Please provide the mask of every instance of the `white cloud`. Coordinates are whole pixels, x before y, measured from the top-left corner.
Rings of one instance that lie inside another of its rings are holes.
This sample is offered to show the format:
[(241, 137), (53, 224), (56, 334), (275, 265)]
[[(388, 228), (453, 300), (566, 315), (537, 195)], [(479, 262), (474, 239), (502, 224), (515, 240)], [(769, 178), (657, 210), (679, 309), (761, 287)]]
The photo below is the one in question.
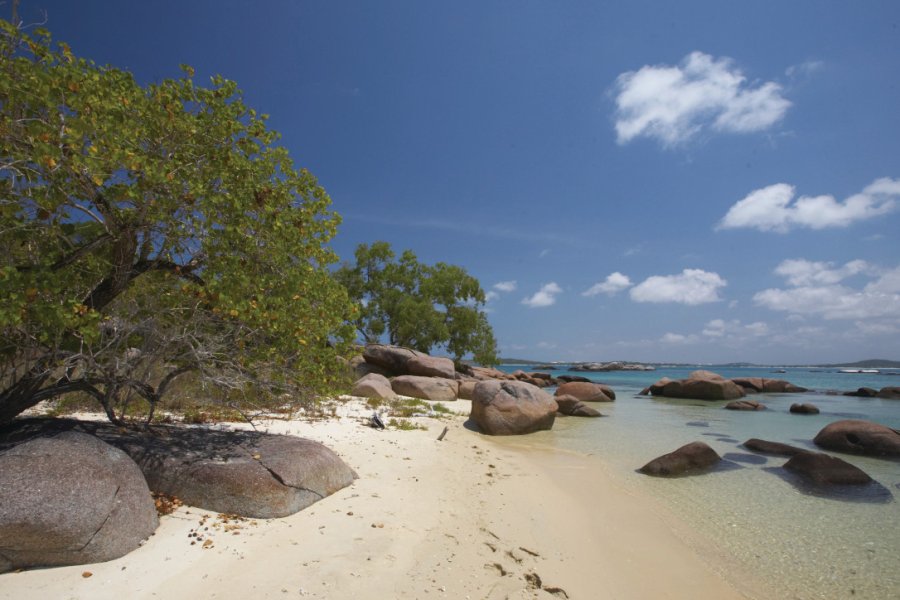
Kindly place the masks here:
[(833, 269), (826, 263), (815, 263), (803, 261), (792, 261), (796, 263), (807, 262), (804, 266), (809, 270), (798, 274), (799, 269), (792, 266), (784, 267), (789, 261), (784, 261), (775, 272), (787, 278), (788, 289), (775, 288), (767, 289), (754, 295), (755, 304), (774, 310), (787, 312), (793, 315), (817, 316), (829, 320), (849, 319), (867, 321), (882, 319), (900, 323), (900, 266), (883, 272), (875, 279), (860, 289), (838, 284), (845, 278), (861, 272), (872, 277), (877, 270), (863, 261), (851, 261), (839, 269)]
[(825, 62), (815, 60), (811, 60), (800, 64), (791, 66), (786, 69), (785, 74), (793, 79), (797, 79), (811, 76), (821, 70), (825, 67)]
[(866, 273), (874, 274), (877, 270), (862, 260), (851, 261), (838, 268), (834, 268), (833, 263), (807, 261), (803, 259), (788, 259), (779, 264), (775, 269), (775, 273), (785, 278), (791, 286), (804, 286), (820, 284), (834, 284), (854, 275)]
[(489, 302), (498, 298), (499, 297), (499, 293), (494, 291), (489, 291), (485, 293), (485, 302)]
[(719, 223), (716, 229), (747, 228), (784, 233), (797, 226), (818, 229), (833, 227), (845, 227), (855, 222), (872, 218), (895, 210), (900, 192), (900, 179), (882, 178), (874, 181), (860, 192), (849, 197), (842, 202), (829, 195), (811, 197), (803, 195), (794, 201), (795, 187), (782, 183), (775, 184), (754, 191), (733, 205)]
[(509, 281), (502, 281), (497, 283), (492, 286), (492, 289), (496, 290), (499, 292), (511, 292), (517, 290), (517, 283), (514, 279)]
[(690, 305), (696, 305), (719, 301), (718, 290), (728, 283), (716, 273), (703, 271), (699, 269), (685, 269), (681, 274), (666, 276), (651, 276), (630, 290), (630, 297), (637, 302), (653, 302), (657, 303), (672, 302)]
[(533, 295), (522, 300), (522, 303), (532, 308), (546, 307), (553, 305), (556, 301), (557, 295), (561, 294), (563, 290), (555, 282), (551, 282), (542, 286), (540, 290)]
[(678, 145), (705, 128), (726, 132), (747, 132), (765, 129), (782, 119), (791, 103), (781, 95), (781, 86), (773, 82), (767, 82), (755, 87), (748, 86), (746, 78), (727, 58), (715, 58), (701, 52), (693, 52), (684, 58), (679, 66), (645, 66), (638, 70), (620, 74), (615, 85), (617, 110), (615, 127), (619, 144), (627, 143), (640, 135), (655, 138), (667, 146)]
[(618, 272), (614, 272), (606, 277), (605, 281), (600, 283), (595, 284), (587, 290), (582, 292), (582, 296), (594, 296), (603, 293), (611, 296), (632, 286), (632, 283), (628, 277)]
[(702, 335), (708, 338), (727, 339), (731, 341), (745, 340), (749, 338), (762, 337), (769, 334), (769, 326), (763, 322), (756, 322), (745, 325), (739, 320), (734, 320), (726, 321), (722, 319), (715, 319), (708, 322), (704, 327), (702, 331)]
[(694, 343), (698, 341), (697, 337), (692, 335), (690, 336), (668, 332), (660, 338), (660, 342), (664, 344), (677, 345), (682, 345)]

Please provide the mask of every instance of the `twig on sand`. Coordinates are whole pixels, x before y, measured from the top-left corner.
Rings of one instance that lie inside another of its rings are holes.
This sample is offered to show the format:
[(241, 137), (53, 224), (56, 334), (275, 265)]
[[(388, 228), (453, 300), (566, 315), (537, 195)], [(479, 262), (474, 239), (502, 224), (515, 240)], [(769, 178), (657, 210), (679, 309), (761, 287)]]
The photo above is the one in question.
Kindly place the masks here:
[(446, 425), (443, 429), (442, 433), (438, 436), (437, 441), (442, 441), (445, 436), (448, 432), (448, 428)]

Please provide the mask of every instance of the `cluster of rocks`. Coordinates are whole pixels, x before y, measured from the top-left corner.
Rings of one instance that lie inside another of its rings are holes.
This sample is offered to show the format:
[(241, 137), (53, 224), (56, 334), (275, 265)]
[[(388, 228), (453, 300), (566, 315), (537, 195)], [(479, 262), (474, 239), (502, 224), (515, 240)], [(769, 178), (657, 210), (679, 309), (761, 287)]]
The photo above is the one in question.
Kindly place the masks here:
[(82, 564), (112, 560), (137, 548), (158, 527), (158, 518), (151, 492), (174, 496), (190, 506), (247, 517), (270, 518), (290, 515), (352, 483), (357, 474), (327, 447), (307, 439), (254, 432), (228, 432), (197, 428), (158, 426), (145, 432), (124, 429), (105, 423), (60, 419), (22, 419), (0, 430), (0, 570)]
[(595, 372), (618, 371), (654, 371), (655, 367), (641, 364), (617, 362), (599, 363), (584, 363), (576, 364), (570, 367), (568, 371), (579, 372)]
[[(551, 428), (557, 414), (569, 416), (600, 417), (601, 413), (586, 403), (609, 402), (615, 400), (615, 392), (609, 387), (580, 376), (565, 375), (555, 379), (549, 373), (517, 371), (508, 373), (492, 368), (465, 366), (458, 372), (450, 359), (431, 356), (411, 349), (381, 344), (370, 344), (350, 363), (360, 377), (353, 385), (351, 395), (392, 401), (398, 395), (433, 401), (452, 401), (458, 398), (472, 401), (471, 420), (485, 433), (496, 435), (522, 434)], [(549, 386), (558, 386), (554, 396), (543, 390)]]
[(864, 387), (859, 388), (855, 391), (843, 392), (845, 396), (888, 399), (900, 399), (900, 387), (892, 386), (880, 388), (882, 390), (876, 390), (872, 388)]
[[(745, 448), (757, 453), (788, 457), (783, 468), (812, 484), (819, 486), (867, 485), (873, 482), (872, 478), (859, 468), (837, 457), (781, 443), (752, 438), (743, 444)], [(817, 434), (813, 441), (818, 446), (828, 450), (884, 458), (900, 457), (900, 432), (876, 423), (860, 420), (841, 420), (828, 425)], [(709, 446), (703, 442), (695, 441), (654, 459), (639, 469), (641, 473), (654, 476), (679, 476), (707, 472), (723, 459)]]
[(749, 394), (770, 393), (796, 393), (808, 391), (807, 389), (779, 379), (753, 378), (741, 378), (727, 379), (711, 371), (699, 370), (691, 373), (687, 379), (673, 380), (665, 377), (640, 392), (640, 394), (674, 398), (706, 400), (712, 401), (729, 400), (737, 401), (725, 407), (734, 410), (762, 410), (765, 406), (753, 400), (740, 400)]

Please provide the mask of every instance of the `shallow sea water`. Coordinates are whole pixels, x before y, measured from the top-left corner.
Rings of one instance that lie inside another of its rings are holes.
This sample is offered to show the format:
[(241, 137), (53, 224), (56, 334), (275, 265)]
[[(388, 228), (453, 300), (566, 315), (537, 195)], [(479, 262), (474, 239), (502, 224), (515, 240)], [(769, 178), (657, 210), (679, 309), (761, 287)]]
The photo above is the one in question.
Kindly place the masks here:
[[(558, 418), (552, 431), (540, 434), (535, 442), (599, 457), (629, 485), (662, 501), (679, 517), (772, 587), (777, 598), (818, 599), (847, 598), (891, 599), (900, 597), (900, 461), (831, 453), (861, 468), (879, 483), (864, 488), (823, 492), (803, 485), (781, 468), (787, 458), (758, 455), (744, 449), (740, 444), (753, 437), (819, 450), (811, 440), (827, 423), (846, 418), (866, 419), (900, 429), (900, 400), (868, 399), (825, 394), (825, 390), (852, 390), (863, 386), (877, 388), (900, 385), (900, 376), (814, 372), (804, 369), (788, 369), (787, 373), (773, 373), (771, 369), (715, 369), (725, 377), (777, 377), (817, 391), (800, 394), (771, 394), (752, 396), (768, 406), (764, 412), (724, 411), (724, 402), (664, 399), (637, 395), (640, 390), (661, 377), (684, 378), (693, 369), (660, 369), (654, 372), (577, 373), (611, 385), (618, 395), (615, 403), (593, 404), (607, 417), (600, 419)], [(707, 474), (672, 479), (648, 477), (634, 471), (650, 460), (697, 439), (706, 442), (725, 458), (720, 467)], [(790, 415), (789, 406), (795, 402), (810, 402), (820, 407), (820, 415)]]

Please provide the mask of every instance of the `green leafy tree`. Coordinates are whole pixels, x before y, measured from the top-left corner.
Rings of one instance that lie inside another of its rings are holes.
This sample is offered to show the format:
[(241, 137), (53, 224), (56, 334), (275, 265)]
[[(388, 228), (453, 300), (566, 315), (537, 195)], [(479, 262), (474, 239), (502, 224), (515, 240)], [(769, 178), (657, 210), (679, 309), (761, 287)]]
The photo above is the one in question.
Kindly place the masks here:
[(344, 264), (335, 272), (335, 278), (345, 286), (351, 298), (360, 305), (353, 323), (360, 337), (367, 343), (377, 342), (386, 336), (390, 343), (428, 352), (437, 347), (445, 348), (458, 362), (469, 353), (480, 364), (491, 365), (497, 363), (496, 342), (484, 312), (485, 294), (478, 281), (459, 266), (438, 263), (432, 266), (421, 264), (411, 250), (405, 250), (397, 260), (389, 244), (380, 240), (370, 245), (362, 244), (355, 249), (355, 264)]
[(337, 371), (337, 355), (345, 351), (353, 333), (346, 324), (355, 309), (328, 269), (337, 258), (327, 244), (335, 234), (340, 216), (328, 210), (331, 200), (308, 171), (296, 168), (263, 116), (245, 105), (235, 83), (216, 76), (208, 88), (196, 84), (189, 66), (182, 77), (142, 87), (128, 72), (77, 58), (65, 44), (53, 46), (48, 32), (37, 30), (31, 38), (7, 21), (0, 21), (0, 336), (0, 423), (41, 401), (73, 390), (91, 394), (109, 408), (124, 395), (137, 394), (154, 404), (178, 375), (193, 371), (210, 384), (237, 387), (251, 383), (272, 391), (321, 391)]

